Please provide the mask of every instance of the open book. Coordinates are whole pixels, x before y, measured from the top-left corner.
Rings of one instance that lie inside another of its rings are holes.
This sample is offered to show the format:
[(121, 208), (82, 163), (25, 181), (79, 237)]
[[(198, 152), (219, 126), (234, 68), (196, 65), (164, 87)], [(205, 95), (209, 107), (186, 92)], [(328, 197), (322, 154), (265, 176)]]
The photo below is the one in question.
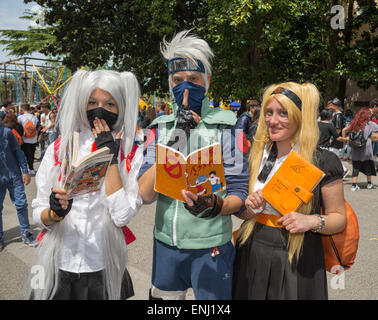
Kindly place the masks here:
[(157, 144), (156, 159), (156, 174), (155, 191), (161, 193), (177, 200), (184, 201), (181, 194), (181, 190), (184, 189), (192, 192), (195, 194), (203, 196), (226, 189), (221, 149), (221, 145), (218, 143), (197, 150), (186, 156), (174, 149), (161, 144)]
[(77, 159), (78, 153), (79, 133), (74, 131), (72, 147), (71, 164), (66, 163), (65, 165), (63, 179), (63, 186), (69, 196), (73, 197), (100, 190), (105, 179), (105, 177), (113, 155), (109, 153), (109, 148), (105, 147), (90, 153), (81, 159)]
[(304, 203), (308, 203), (313, 196), (312, 192), (315, 188), (325, 176), (324, 172), (302, 157), (294, 151), (291, 151), (289, 155), (262, 190), (264, 199), (268, 202), (278, 211), (283, 215), (296, 210)]

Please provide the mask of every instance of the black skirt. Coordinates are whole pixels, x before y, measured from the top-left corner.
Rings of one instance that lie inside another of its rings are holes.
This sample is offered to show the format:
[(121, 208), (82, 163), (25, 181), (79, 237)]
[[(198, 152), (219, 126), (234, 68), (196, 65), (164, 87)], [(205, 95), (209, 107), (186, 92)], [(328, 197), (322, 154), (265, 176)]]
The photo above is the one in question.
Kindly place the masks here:
[[(104, 272), (102, 271), (78, 274), (61, 270), (59, 270), (58, 281), (58, 288), (52, 300), (107, 300), (108, 298), (104, 282)], [(134, 293), (132, 281), (127, 269), (126, 269), (123, 275), (121, 290), (121, 295), (120, 299), (123, 300), (133, 297)]]
[(374, 165), (374, 161), (372, 160), (366, 160), (364, 161), (352, 161), (353, 171), (352, 176), (357, 176), (359, 171), (363, 173), (367, 176), (376, 176), (376, 171)]
[(238, 300), (299, 300), (323, 300), (328, 299), (327, 282), (321, 238), (320, 236), (311, 232), (306, 232), (300, 257), (298, 262), (294, 261), (291, 265), (288, 259), (287, 240), (288, 242), (288, 233), (285, 229), (269, 227), (256, 222), (253, 232), (242, 246), (236, 245), (236, 255), (233, 274), (233, 299)]

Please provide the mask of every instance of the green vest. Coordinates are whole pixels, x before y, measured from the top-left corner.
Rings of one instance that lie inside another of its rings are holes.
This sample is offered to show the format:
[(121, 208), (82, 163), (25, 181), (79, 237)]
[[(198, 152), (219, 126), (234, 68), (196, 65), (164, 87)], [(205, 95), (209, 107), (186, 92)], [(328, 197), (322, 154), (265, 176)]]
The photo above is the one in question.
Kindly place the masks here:
[[(156, 239), (171, 246), (175, 246), (181, 249), (197, 249), (210, 248), (224, 244), (231, 240), (232, 236), (232, 223), (230, 215), (223, 216), (219, 215), (210, 219), (204, 219), (196, 217), (186, 210), (182, 202), (166, 196), (162, 194), (158, 194), (157, 199), (154, 234)], [(201, 115), (202, 113), (201, 121), (192, 132), (187, 142), (186, 154), (217, 142), (221, 142), (222, 130), (229, 125), (235, 125), (237, 119), (234, 113), (220, 108), (209, 108), (209, 100), (205, 98), (202, 104)], [(158, 142), (165, 145), (168, 141), (176, 124), (176, 115), (178, 111), (177, 105), (173, 105), (173, 114), (158, 117), (151, 123), (149, 127), (159, 125)], [(226, 197), (226, 191), (221, 191), (216, 195)]]

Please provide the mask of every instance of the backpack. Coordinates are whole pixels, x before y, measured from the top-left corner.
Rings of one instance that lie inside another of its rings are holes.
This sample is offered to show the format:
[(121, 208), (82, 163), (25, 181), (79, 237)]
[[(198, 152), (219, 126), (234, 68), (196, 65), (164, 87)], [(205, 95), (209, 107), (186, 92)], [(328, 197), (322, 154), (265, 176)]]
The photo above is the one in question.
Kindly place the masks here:
[(23, 128), (24, 128), (24, 137), (27, 138), (32, 138), (36, 137), (37, 133), (37, 131), (36, 127), (32, 121), (31, 120), (27, 120), (27, 121)]
[(362, 130), (361, 129), (356, 132), (350, 132), (349, 137), (349, 145), (353, 148), (360, 148), (365, 146), (366, 144), (366, 139), (364, 138), (364, 134)]
[(353, 264), (357, 254), (359, 238), (359, 228), (357, 216), (353, 209), (346, 200), (345, 202), (344, 200), (346, 209), (346, 225), (344, 231), (331, 235), (322, 235), (322, 240), (325, 264), (327, 272), (338, 273), (341, 267), (345, 270), (349, 269)]
[(23, 144), (23, 140), (21, 135), (14, 129), (12, 129), (12, 133), (13, 133), (17, 141), (20, 146)]

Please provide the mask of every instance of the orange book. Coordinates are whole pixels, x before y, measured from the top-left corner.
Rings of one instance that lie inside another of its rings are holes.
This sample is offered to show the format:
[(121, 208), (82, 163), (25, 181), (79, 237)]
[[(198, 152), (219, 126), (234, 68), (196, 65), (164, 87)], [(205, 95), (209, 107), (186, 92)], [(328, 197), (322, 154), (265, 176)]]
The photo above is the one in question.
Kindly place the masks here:
[(313, 196), (312, 192), (326, 174), (321, 170), (294, 151), (291, 151), (289, 155), (277, 171), (264, 187), (262, 191), (264, 199), (268, 202), (278, 211), (283, 215), (296, 210), (304, 203), (308, 203)]
[(156, 180), (154, 188), (156, 192), (161, 193), (177, 200), (184, 201), (180, 190), (187, 190), (199, 195), (204, 196), (226, 189), (221, 149), (221, 145), (218, 143), (213, 145), (202, 148), (195, 151), (186, 156), (174, 149), (161, 144), (157, 144), (156, 159)]

